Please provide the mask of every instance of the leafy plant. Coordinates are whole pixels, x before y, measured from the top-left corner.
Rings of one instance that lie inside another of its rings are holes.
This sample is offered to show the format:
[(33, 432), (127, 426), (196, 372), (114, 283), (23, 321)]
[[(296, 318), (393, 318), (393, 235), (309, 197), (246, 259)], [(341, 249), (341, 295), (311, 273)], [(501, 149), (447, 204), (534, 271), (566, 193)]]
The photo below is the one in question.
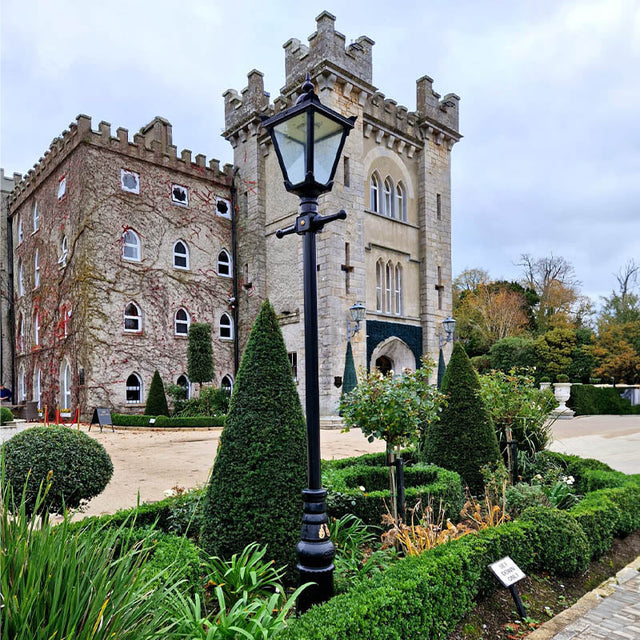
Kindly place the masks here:
[(7, 480), (14, 487), (24, 487), (24, 506), (28, 514), (35, 509), (40, 485), (47, 482), (51, 485), (45, 496), (40, 499), (38, 505), (42, 510), (62, 513), (64, 509), (73, 509), (102, 492), (111, 478), (113, 471), (111, 459), (101, 444), (83, 432), (62, 426), (49, 427), (34, 427), (17, 434), (2, 445)]
[(268, 596), (276, 590), (281, 589), (280, 585), (285, 568), (275, 569), (273, 560), (264, 560), (267, 548), (256, 543), (252, 543), (238, 554), (234, 554), (230, 560), (226, 561), (216, 556), (211, 556), (204, 560), (203, 566), (207, 580), (206, 588), (216, 590), (221, 589), (227, 607), (244, 598), (251, 599)]
[(216, 416), (228, 413), (231, 394), (229, 390), (225, 388), (203, 387), (200, 392), (197, 398), (192, 398), (186, 401), (178, 401), (174, 403), (176, 416)]
[(531, 485), (524, 483), (520, 483), (506, 488), (506, 510), (512, 518), (516, 518), (527, 508), (533, 506), (550, 506), (550, 502), (541, 486), (537, 485)]
[[(45, 508), (52, 485), (41, 485), (32, 502), (28, 498), (28, 487), (24, 487), (21, 499), (15, 504), (12, 495), (12, 486), (3, 476), (0, 518), (0, 543), (2, 550), (2, 567), (0, 571), (0, 591), (2, 595), (2, 640), (48, 640), (52, 638), (73, 638), (79, 640), (131, 640), (154, 637), (168, 628), (169, 618), (164, 601), (166, 594), (179, 587), (170, 567), (154, 572), (142, 572), (152, 547), (150, 531), (135, 542), (129, 537), (134, 522), (130, 520), (113, 529), (91, 524), (73, 530), (67, 517), (55, 528), (48, 519), (33, 515)], [(153, 586), (162, 575), (167, 590), (157, 589)]]
[(211, 325), (207, 323), (192, 323), (189, 325), (188, 336), (187, 359), (187, 371), (190, 382), (200, 383), (200, 389), (202, 389), (202, 383), (211, 381), (214, 375), (211, 332)]
[(0, 424), (3, 425), (13, 420), (14, 417), (11, 411), (8, 407), (0, 407)]

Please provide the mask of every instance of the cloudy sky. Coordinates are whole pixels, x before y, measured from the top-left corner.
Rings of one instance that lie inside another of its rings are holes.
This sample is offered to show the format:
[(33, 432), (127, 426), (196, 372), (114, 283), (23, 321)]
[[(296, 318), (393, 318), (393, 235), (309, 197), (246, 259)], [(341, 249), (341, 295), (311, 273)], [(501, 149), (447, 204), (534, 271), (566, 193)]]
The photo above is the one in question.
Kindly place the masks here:
[(310, 2), (189, 0), (106, 0), (100, 3), (89, 0), (2, 0), (1, 136), (0, 163), (7, 173), (28, 171), (58, 134), (81, 112), (92, 116), (94, 129), (102, 119), (133, 132), (159, 114), (172, 122), (175, 145), (230, 163), (232, 150), (220, 136), (223, 124), (223, 91), (244, 88), (249, 70), (260, 69), (273, 99), (285, 81), (283, 43), (293, 36), (303, 41), (315, 30), (315, 18), (324, 8), (337, 16), (336, 27), (350, 41), (364, 34), (375, 40), (373, 83), (386, 95), (415, 110), (415, 80), (424, 74), (433, 76), (435, 91), (461, 95), (461, 141), (453, 149), (453, 274), (467, 267), (483, 267), (495, 278), (518, 278), (520, 254), (563, 256), (573, 264), (584, 292), (596, 300), (614, 287), (614, 273), (629, 259), (640, 261), (640, 0), (437, 0), (393, 3), (368, 0)]

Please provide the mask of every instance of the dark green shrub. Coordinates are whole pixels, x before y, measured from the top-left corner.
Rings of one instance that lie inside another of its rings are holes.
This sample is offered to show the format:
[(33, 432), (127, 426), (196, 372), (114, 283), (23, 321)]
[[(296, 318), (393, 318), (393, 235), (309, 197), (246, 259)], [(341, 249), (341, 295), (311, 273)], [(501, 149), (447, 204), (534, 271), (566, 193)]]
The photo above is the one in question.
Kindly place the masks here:
[(295, 551), (302, 520), (301, 492), (306, 482), (306, 437), (304, 417), (292, 376), (287, 352), (275, 312), (269, 303), (265, 302), (253, 326), (236, 379), (228, 415), (205, 498), (201, 544), (209, 554), (228, 559), (235, 553), (239, 553), (252, 542), (268, 545), (267, 555), (279, 566), (287, 565), (292, 576), (296, 562)]
[(608, 497), (619, 509), (619, 516), (614, 531), (614, 535), (619, 536), (625, 536), (633, 533), (636, 529), (640, 529), (640, 486), (630, 482), (627, 486), (619, 488), (607, 489), (601, 491), (600, 493)]
[(225, 388), (205, 387), (200, 390), (198, 397), (185, 401), (179, 401), (175, 403), (175, 416), (183, 417), (202, 416), (216, 416), (228, 413), (229, 404), (231, 395), (229, 390)]
[(357, 379), (353, 355), (352, 351), (351, 340), (347, 344), (347, 349), (345, 359), (345, 363), (341, 393), (341, 397), (343, 397), (354, 389), (357, 385)]
[(155, 370), (149, 389), (145, 410), (145, 414), (157, 416), (169, 416), (169, 410), (162, 380), (158, 370)]
[(567, 512), (545, 507), (530, 507), (521, 514), (520, 521), (531, 522), (535, 525), (537, 537), (535, 545), (538, 560), (537, 565), (541, 568), (552, 570), (559, 575), (574, 575), (584, 570), (589, 562), (590, 554), (590, 546), (584, 532), (577, 522), (576, 518)]
[(8, 407), (0, 407), (0, 425), (3, 425), (11, 421), (13, 421), (14, 417), (11, 411)]
[(422, 453), (425, 461), (458, 472), (474, 493), (481, 493), (483, 486), (483, 481), (480, 469), (485, 465), (502, 461), (493, 425), (489, 413), (480, 397), (480, 385), (478, 376), (460, 342), (456, 342), (443, 381), (441, 390), (448, 398), (447, 406), (442, 410), (439, 420), (433, 423), (428, 427)]
[(211, 325), (207, 323), (191, 323), (188, 332), (187, 365), (187, 371), (190, 382), (199, 383), (202, 389), (202, 383), (212, 381), (214, 373), (211, 332)]
[(83, 501), (91, 499), (102, 492), (111, 478), (113, 471), (111, 459), (101, 444), (83, 432), (64, 427), (51, 427), (33, 427), (15, 435), (2, 446), (6, 470), (6, 478), (12, 488), (17, 500), (23, 487), (25, 491), (25, 503), (27, 510), (33, 509), (41, 483), (46, 485), (50, 473), (51, 486), (43, 503), (43, 508), (60, 514), (65, 508), (72, 509), (78, 507)]
[(513, 368), (525, 368), (534, 367), (536, 363), (536, 359), (533, 339), (513, 336), (501, 339), (492, 345), (489, 351), (489, 355), (492, 368), (505, 372), (509, 372)]
[(586, 536), (590, 547), (590, 558), (594, 559), (599, 557), (611, 547), (614, 535), (620, 516), (620, 511), (617, 505), (602, 492), (598, 491), (587, 495), (580, 503), (570, 509), (569, 513), (575, 517)]
[[(492, 366), (490, 357), (487, 355), (479, 355), (471, 358), (471, 363), (478, 373), (485, 373), (491, 370)], [(444, 372), (444, 365), (443, 370)]]
[(541, 486), (522, 483), (510, 486), (506, 489), (506, 510), (513, 520), (518, 517), (526, 508), (533, 506), (550, 506), (549, 501)]
[(625, 415), (633, 413), (633, 409), (629, 400), (622, 398), (618, 389), (607, 387), (604, 388), (580, 384), (582, 385), (572, 385), (570, 398), (567, 402), (567, 406), (574, 410), (577, 415)]
[(114, 413), (111, 415), (114, 426), (133, 426), (144, 427), (149, 426), (149, 421), (155, 417), (151, 415), (120, 414)]
[[(323, 486), (328, 490), (327, 509), (329, 515), (339, 518), (347, 514), (355, 515), (368, 525), (379, 525), (390, 503), (389, 477), (384, 455), (373, 454), (384, 464), (368, 466), (359, 463), (361, 458), (350, 459), (354, 464), (337, 468), (325, 469), (323, 476)], [(428, 464), (416, 464), (405, 468), (405, 496), (407, 509), (413, 508), (419, 500), (424, 508), (430, 504), (437, 510), (441, 503), (447, 517), (456, 520), (464, 502), (461, 478), (457, 473)], [(364, 492), (359, 487), (365, 487)]]
[(191, 428), (217, 427), (224, 426), (226, 417), (222, 414), (217, 416), (204, 416), (182, 417), (174, 417), (158, 416), (153, 426), (156, 427), (193, 427)]

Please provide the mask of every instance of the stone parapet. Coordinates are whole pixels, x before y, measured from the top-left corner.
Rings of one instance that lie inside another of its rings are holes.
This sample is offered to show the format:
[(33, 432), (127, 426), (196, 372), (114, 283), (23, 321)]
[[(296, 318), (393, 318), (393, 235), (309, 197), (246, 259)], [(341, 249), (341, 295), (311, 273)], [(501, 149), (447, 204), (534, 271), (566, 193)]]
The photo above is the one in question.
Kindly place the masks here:
[(59, 137), (54, 138), (49, 148), (34, 166), (24, 177), (14, 173), (14, 189), (9, 199), (10, 210), (14, 210), (28, 198), (36, 186), (51, 174), (70, 153), (82, 143), (111, 150), (132, 158), (146, 161), (180, 172), (229, 186), (232, 179), (233, 167), (227, 163), (221, 171), (219, 161), (213, 158), (208, 164), (204, 155), (198, 154), (192, 162), (190, 150), (183, 150), (179, 156), (171, 138), (171, 124), (163, 118), (157, 116), (130, 139), (128, 130), (120, 127), (116, 130), (116, 135), (112, 136), (110, 123), (100, 121), (97, 132), (93, 130), (90, 116), (80, 114)]

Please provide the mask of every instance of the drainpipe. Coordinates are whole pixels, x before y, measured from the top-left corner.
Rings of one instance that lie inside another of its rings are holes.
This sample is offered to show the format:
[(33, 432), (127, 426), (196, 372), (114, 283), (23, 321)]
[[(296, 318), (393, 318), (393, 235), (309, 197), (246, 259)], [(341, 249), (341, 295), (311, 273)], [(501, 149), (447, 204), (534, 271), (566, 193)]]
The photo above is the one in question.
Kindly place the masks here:
[(234, 303), (233, 307), (234, 337), (234, 381), (239, 367), (239, 308), (237, 257), (237, 191), (235, 183), (235, 177), (239, 170), (236, 166), (233, 171), (231, 185), (231, 205), (232, 235), (232, 270), (233, 292)]
[[(16, 393), (15, 380), (15, 353), (14, 349), (15, 341), (14, 312), (14, 284), (13, 279), (14, 275), (13, 262), (14, 257), (13, 252), (13, 243), (12, 220), (11, 214), (7, 213), (7, 315), (11, 369), (9, 373), (10, 377), (10, 388), (13, 394), (12, 400), (15, 404)], [(2, 345), (3, 341), (0, 339), (0, 380), (6, 383), (4, 367), (4, 356)]]

